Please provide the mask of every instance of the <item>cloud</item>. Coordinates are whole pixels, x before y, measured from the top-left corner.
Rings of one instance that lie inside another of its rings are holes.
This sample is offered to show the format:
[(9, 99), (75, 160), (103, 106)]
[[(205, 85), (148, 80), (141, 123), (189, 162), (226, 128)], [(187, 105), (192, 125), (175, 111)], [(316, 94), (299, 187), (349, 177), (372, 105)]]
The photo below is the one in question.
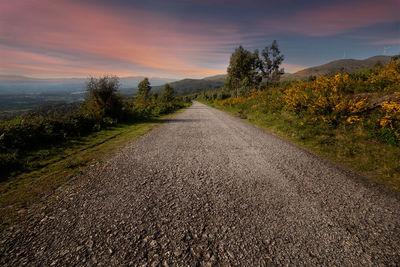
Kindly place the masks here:
[[(204, 58), (216, 56), (215, 51), (223, 49), (230, 46), (234, 40), (239, 40), (243, 38), (233, 25), (212, 25), (201, 23), (183, 22), (156, 12), (134, 9), (126, 10), (110, 9), (104, 6), (84, 4), (73, 1), (46, 1), (22, 0), (0, 6), (5, 8), (0, 10), (0, 44), (3, 44), (1, 53), (8, 53), (16, 47), (13, 53), (22, 55), (21, 49), (26, 51), (25, 58), (33, 65), (25, 64), (12, 64), (12, 59), (8, 56), (8, 65), (13, 65), (14, 71), (21, 67), (20, 73), (27, 69), (32, 73), (35, 68), (40, 72), (57, 65), (53, 64), (58, 60), (60, 70), (70, 71), (73, 66), (79, 67), (80, 63), (112, 62), (115, 66), (118, 61), (121, 66), (130, 65), (138, 70), (144, 69), (161, 71), (176, 75), (194, 74), (198, 75), (219, 73), (224, 70), (214, 69), (212, 65), (201, 60), (196, 54), (200, 53)], [(74, 57), (79, 60), (75, 63), (71, 60)], [(39, 59), (41, 53), (46, 55)], [(94, 65), (90, 68), (99, 68)], [(8, 45), (7, 51), (3, 49)]]
[[(255, 0), (251, 3), (235, 0), (225, 4), (226, 0), (209, 0), (203, 1), (187, 0), (150, 2), (107, 1), (49, 0), (19, 0), (17, 1), (0, 1), (0, 74), (16, 74), (40, 77), (51, 76), (83, 76), (100, 73), (110, 72), (120, 75), (155, 75), (173, 78), (192, 76), (198, 77), (225, 72), (231, 52), (240, 44), (252, 49), (269, 44), (274, 36), (294, 33), (295, 38), (300, 41), (307, 40), (311, 36), (324, 37), (338, 34), (373, 25), (399, 21), (398, 12), (400, 5), (399, 0), (354, 0), (329, 2), (321, 1), (294, 2), (290, 0), (268, 2)], [(286, 68), (295, 71), (302, 67), (288, 64)], [(396, 38), (388, 36), (387, 40), (397, 42)], [(302, 51), (313, 48), (304, 46), (304, 41)]]
[(293, 32), (304, 34), (311, 36), (329, 36), (347, 32), (357, 29), (374, 25), (399, 21), (400, 2), (397, 0), (391, 0), (371, 1), (373, 0), (358, 1), (334, 2), (327, 5), (322, 5), (304, 9), (300, 9), (296, 12), (288, 17), (277, 21), (276, 19), (264, 21), (263, 25), (270, 28), (270, 30)]
[(400, 45), (400, 38), (396, 38), (398, 39), (388, 39), (375, 41), (370, 44), (377, 45)]

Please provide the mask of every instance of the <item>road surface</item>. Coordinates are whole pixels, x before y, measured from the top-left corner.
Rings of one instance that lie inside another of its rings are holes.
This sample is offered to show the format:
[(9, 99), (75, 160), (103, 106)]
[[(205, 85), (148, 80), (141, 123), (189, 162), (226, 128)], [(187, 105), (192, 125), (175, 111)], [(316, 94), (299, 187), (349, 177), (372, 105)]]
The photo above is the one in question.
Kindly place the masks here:
[(105, 162), (90, 168), (78, 177), (74, 185), (58, 190), (57, 197), (42, 210), (1, 237), (1, 266), (42, 265), (146, 265), (150, 266), (225, 265), (257, 266), (274, 265), (334, 265), (338, 266), (359, 265), (400, 265), (400, 197), (387, 190), (243, 121), (225, 113), (196, 102), (190, 108), (126, 147)]

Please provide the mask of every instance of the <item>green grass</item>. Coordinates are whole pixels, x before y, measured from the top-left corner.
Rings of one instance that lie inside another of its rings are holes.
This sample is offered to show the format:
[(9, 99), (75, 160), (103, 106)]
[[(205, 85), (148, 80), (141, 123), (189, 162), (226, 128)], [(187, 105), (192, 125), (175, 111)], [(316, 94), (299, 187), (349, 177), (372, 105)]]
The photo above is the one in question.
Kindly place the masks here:
[(91, 134), (88, 136), (72, 140), (66, 143), (33, 152), (26, 157), (29, 168), (23, 173), (21, 173), (0, 184), (0, 213), (2, 230), (11, 225), (22, 216), (20, 212), (30, 205), (37, 202), (43, 197), (49, 195), (60, 186), (68, 183), (71, 178), (89, 166), (98, 162), (117, 151), (129, 142), (134, 140), (166, 121), (173, 115), (167, 115), (131, 124), (122, 124)]
[(207, 101), (201, 101), (204, 103), (244, 119), (255, 125), (292, 142), (322, 157), (327, 158), (372, 180), (384, 185), (390, 189), (400, 193), (400, 147), (395, 145), (387, 144), (380, 142), (367, 131), (365, 126), (361, 125), (343, 125), (336, 128), (323, 124), (307, 123), (307, 121), (285, 112), (267, 113), (250, 109), (240, 110), (234, 107), (222, 107), (213, 102)]

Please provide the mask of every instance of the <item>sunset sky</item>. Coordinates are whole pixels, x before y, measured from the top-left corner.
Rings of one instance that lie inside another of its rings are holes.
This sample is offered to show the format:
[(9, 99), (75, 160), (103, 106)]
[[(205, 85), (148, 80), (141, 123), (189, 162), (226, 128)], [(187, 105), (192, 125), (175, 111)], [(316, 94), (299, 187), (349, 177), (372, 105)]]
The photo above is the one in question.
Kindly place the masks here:
[(109, 1), (87, 0), (0, 0), (0, 75), (20, 75), (40, 78), (63, 77), (84, 77), (109, 73), (124, 76), (144, 75), (151, 77), (181, 78), (186, 77), (200, 78), (225, 72), (232, 52), (239, 44), (250, 50), (257, 48), (261, 49), (276, 39), (285, 57), (285, 70), (289, 72), (343, 58), (361, 59), (380, 54), (392, 55), (400, 53), (400, 0), (338, 0), (334, 1), (316, 0), (307, 1), (295, 0), (145, 0), (138, 1), (118, 0)]

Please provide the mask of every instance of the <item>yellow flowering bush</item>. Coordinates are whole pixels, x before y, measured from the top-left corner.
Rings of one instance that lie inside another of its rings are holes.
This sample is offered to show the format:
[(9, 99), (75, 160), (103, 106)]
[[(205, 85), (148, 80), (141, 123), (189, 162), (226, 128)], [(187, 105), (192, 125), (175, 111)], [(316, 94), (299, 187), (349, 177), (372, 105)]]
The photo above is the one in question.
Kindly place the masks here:
[(373, 74), (370, 79), (369, 83), (377, 89), (388, 92), (393, 92), (393, 90), (398, 90), (400, 83), (400, 60), (392, 60), (389, 64), (385, 66), (383, 71), (377, 74)]
[(218, 105), (223, 106), (227, 106), (231, 107), (236, 105), (241, 102), (243, 102), (247, 99), (244, 97), (231, 97), (226, 99), (218, 101)]
[(223, 100), (217, 100), (216, 103), (221, 106), (230, 107), (230, 108), (234, 107), (243, 108), (241, 109), (250, 108), (258, 111), (260, 110), (264, 111), (271, 110), (275, 111), (278, 110), (280, 111), (284, 105), (282, 97), (282, 93), (278, 87), (277, 89), (265, 90), (251, 90), (247, 96), (233, 97), (228, 98)]
[(350, 82), (349, 75), (340, 73), (332, 77), (321, 77), (314, 81), (307, 82), (303, 81), (296, 83), (289, 89), (285, 91), (283, 97), (285, 101), (287, 109), (299, 113), (303, 112), (311, 116), (314, 121), (319, 120), (326, 122), (332, 122), (341, 119), (345, 119), (347, 122), (352, 123), (358, 120), (357, 114), (367, 109), (368, 105), (367, 98), (354, 97), (348, 94), (346, 88)]
[(383, 128), (390, 128), (399, 139), (400, 137), (400, 92), (396, 92), (396, 99), (394, 100), (386, 100), (386, 101), (382, 103), (382, 109), (384, 112), (384, 116), (380, 121), (380, 126)]

